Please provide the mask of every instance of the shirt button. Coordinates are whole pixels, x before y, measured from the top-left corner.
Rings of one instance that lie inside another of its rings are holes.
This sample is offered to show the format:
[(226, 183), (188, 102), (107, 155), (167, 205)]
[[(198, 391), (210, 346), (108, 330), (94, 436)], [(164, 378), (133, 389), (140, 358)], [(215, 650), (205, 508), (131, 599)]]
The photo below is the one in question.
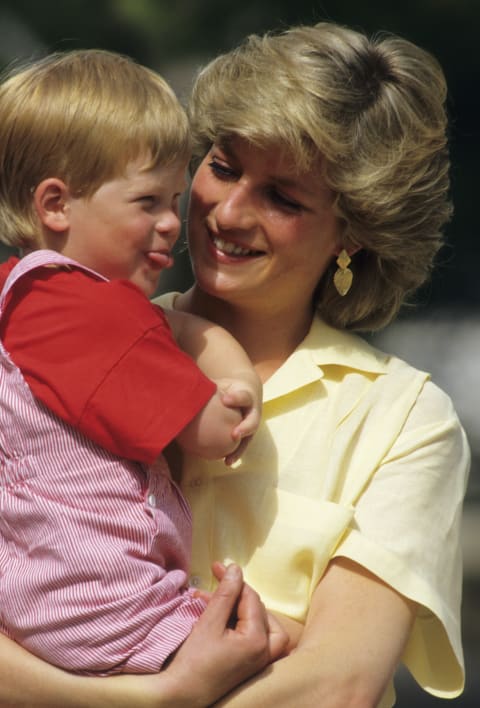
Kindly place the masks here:
[(156, 505), (156, 498), (154, 494), (152, 493), (148, 495), (147, 500), (148, 504), (152, 507), (155, 507)]

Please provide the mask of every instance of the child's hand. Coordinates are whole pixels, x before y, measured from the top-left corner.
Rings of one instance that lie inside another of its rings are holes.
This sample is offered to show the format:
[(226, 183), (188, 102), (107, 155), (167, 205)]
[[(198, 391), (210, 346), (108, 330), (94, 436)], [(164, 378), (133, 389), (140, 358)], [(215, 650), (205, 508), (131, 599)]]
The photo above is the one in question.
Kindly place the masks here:
[(261, 419), (262, 401), (262, 385), (255, 375), (247, 379), (231, 379), (225, 378), (216, 381), (222, 402), (226, 407), (237, 409), (240, 413), (242, 420), (232, 431), (232, 438), (239, 441), (238, 447), (224, 459), (226, 464), (230, 465), (241, 457), (249, 441), (258, 428)]

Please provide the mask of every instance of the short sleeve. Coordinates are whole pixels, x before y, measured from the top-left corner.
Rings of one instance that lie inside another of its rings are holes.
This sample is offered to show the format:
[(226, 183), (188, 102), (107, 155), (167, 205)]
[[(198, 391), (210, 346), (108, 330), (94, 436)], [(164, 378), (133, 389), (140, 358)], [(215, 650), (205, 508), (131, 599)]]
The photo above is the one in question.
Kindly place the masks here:
[(152, 462), (162, 450), (195, 416), (214, 394), (215, 386), (177, 345), (162, 310), (150, 302), (137, 287), (127, 281), (99, 281), (79, 270), (66, 271), (45, 268), (21, 278), (10, 297), (1, 327), (1, 335), (5, 347), (21, 371), (36, 398), (62, 419), (114, 454), (148, 463)]
[(462, 568), (460, 534), (461, 516), (469, 469), (470, 457), (466, 438), (449, 398), (431, 382), (427, 380), (401, 432), (356, 505), (354, 525), (338, 548), (335, 555), (348, 557), (365, 567), (399, 592), (419, 604), (416, 620), (403, 660), (420, 685), (430, 692), (443, 697), (453, 697), (462, 691), (464, 680), (463, 656), (461, 642), (460, 615), (462, 584)]
[(148, 329), (126, 349), (93, 390), (78, 421), (79, 429), (107, 448), (129, 458), (152, 463), (161, 451), (197, 414), (205, 405), (216, 390), (215, 385), (202, 374), (191, 358), (179, 349), (165, 322), (164, 326)]

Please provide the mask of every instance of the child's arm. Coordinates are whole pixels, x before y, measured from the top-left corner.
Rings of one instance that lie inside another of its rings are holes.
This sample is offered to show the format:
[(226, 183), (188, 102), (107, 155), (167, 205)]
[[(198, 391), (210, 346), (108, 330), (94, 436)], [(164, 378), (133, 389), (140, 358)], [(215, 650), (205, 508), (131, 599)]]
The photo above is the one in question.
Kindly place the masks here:
[(164, 311), (179, 347), (192, 357), (203, 372), (217, 384), (217, 392), (197, 416), (177, 437), (179, 444), (188, 451), (208, 459), (217, 459), (226, 457), (229, 464), (239, 456), (260, 422), (262, 391), (261, 382), (244, 350), (234, 338), (224, 329), (206, 320), (186, 313), (174, 311)]

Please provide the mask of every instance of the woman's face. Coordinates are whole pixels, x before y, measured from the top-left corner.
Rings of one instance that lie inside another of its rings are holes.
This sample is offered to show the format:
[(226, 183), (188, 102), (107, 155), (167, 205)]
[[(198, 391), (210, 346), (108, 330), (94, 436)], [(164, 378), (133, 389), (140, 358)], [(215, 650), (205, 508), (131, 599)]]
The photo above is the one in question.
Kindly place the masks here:
[(220, 145), (214, 145), (197, 170), (192, 185), (189, 210), (189, 245), (196, 281), (202, 290), (233, 305), (247, 305), (281, 312), (293, 308), (310, 308), (314, 291), (329, 262), (339, 250), (339, 223), (332, 209), (333, 196), (317, 169), (302, 173), (295, 172), (293, 163), (274, 148), (259, 149), (239, 137)]

